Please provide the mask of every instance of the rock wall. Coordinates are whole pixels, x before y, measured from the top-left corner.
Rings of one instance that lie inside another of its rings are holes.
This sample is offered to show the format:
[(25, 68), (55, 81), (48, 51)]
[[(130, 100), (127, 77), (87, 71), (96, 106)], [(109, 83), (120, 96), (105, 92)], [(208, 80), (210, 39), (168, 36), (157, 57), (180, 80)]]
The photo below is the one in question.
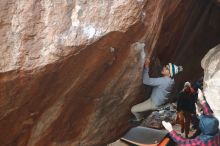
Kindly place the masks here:
[(219, 44), (208, 52), (204, 57), (202, 60), (201, 64), (203, 69), (204, 69), (204, 93), (208, 102), (213, 110), (215, 115), (219, 120), (220, 122), (220, 105), (219, 107), (220, 101), (220, 57), (219, 59), (220, 53), (220, 44)]
[(142, 12), (144, 4), (142, 1), (123, 0), (119, 1), (84, 1), (80, 0), (76, 1), (6, 1), (1, 3), (2, 14), (1, 19), (2, 42), (1, 51), (1, 80), (0, 125), (1, 132), (0, 137), (1, 145), (17, 145), (40, 146), (59, 145), (68, 146), (85, 145), (89, 146), (94, 145), (100, 145), (117, 136), (128, 127), (127, 120), (131, 103), (138, 97), (139, 88), (144, 56), (144, 43), (138, 42), (142, 31), (140, 28), (144, 26), (141, 22)]
[[(161, 32), (155, 48), (155, 54), (161, 61), (163, 65), (169, 62), (174, 62), (174, 63), (183, 65), (184, 69), (181, 76), (176, 77), (176, 84), (182, 83), (186, 81), (193, 81), (203, 76), (203, 70), (200, 65), (202, 59), (209, 50), (215, 46), (220, 43), (220, 7), (209, 1), (202, 1), (204, 0), (195, 2), (193, 5), (187, 4), (184, 8), (191, 12), (187, 16), (183, 12), (172, 14), (174, 15), (169, 16), (169, 20), (168, 24), (164, 24), (161, 30)], [(181, 86), (176, 88), (182, 88), (182, 84), (179, 85)], [(182, 11), (179, 7), (177, 11)]]
[[(144, 99), (141, 77), (145, 55), (158, 57), (163, 65), (172, 57), (169, 52), (175, 52), (175, 48), (181, 49), (179, 42), (184, 41), (183, 37), (187, 37), (185, 28), (194, 29), (192, 12), (200, 19), (200, 12), (208, 8), (214, 10), (207, 14), (213, 14), (212, 26), (216, 29), (206, 37), (212, 36), (218, 29), (218, 8), (210, 1), (202, 0), (190, 1), (178, 0), (174, 1), (166, 0), (90, 0), (69, 0), (65, 1), (57, 0), (35, 0), (31, 1), (17, 0), (2, 0), (0, 4), (0, 41), (1, 45), (0, 70), (0, 145), (5, 146), (71, 146), (100, 146), (117, 138), (129, 127), (128, 120), (131, 115), (130, 110), (131, 106)], [(179, 55), (173, 61), (183, 57)]]

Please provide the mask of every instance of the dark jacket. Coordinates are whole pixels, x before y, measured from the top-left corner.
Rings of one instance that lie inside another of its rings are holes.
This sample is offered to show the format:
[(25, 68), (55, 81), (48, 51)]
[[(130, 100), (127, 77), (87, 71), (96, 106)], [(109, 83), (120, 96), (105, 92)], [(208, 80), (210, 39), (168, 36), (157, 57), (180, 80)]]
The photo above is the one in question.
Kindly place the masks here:
[(193, 113), (194, 113), (196, 108), (195, 109), (195, 105), (197, 98), (196, 100), (196, 96), (192, 90), (190, 91), (188, 91), (184, 90), (180, 92), (179, 95), (177, 102), (177, 111), (187, 111)]

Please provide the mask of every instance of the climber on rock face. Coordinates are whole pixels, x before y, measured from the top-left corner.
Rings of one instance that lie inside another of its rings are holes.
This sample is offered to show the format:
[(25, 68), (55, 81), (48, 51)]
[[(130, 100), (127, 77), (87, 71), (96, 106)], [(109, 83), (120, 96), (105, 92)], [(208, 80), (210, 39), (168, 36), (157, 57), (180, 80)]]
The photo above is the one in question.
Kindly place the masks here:
[(162, 123), (166, 130), (168, 130), (171, 138), (180, 146), (220, 146), (220, 132), (218, 126), (219, 126), (219, 122), (217, 118), (214, 117), (213, 112), (210, 107), (205, 98), (201, 90), (199, 88), (198, 91), (198, 99), (203, 109), (203, 114), (199, 116), (199, 128), (201, 132), (201, 134), (196, 137), (192, 139), (186, 139), (179, 135), (173, 130), (172, 125), (168, 122), (162, 121)]
[(144, 66), (143, 79), (143, 84), (153, 86), (152, 94), (151, 94), (150, 98), (143, 102), (133, 106), (130, 111), (134, 114), (135, 118), (131, 120), (135, 122), (137, 121), (138, 122), (142, 120), (142, 116), (141, 116), (140, 112), (143, 112), (156, 109), (162, 105), (163, 105), (168, 102), (168, 95), (171, 91), (174, 84), (174, 80), (173, 77), (177, 74), (183, 70), (184, 69), (180, 66), (176, 66), (175, 64), (169, 63), (168, 65), (164, 66), (161, 72), (162, 76), (163, 77), (154, 78), (150, 78), (149, 75), (149, 68), (150, 60), (146, 58)]

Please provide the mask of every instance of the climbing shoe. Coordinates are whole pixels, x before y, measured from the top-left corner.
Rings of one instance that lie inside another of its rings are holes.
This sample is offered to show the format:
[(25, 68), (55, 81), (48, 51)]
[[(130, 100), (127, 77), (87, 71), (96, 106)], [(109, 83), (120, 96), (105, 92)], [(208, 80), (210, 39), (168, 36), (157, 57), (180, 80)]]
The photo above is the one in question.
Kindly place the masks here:
[(141, 124), (142, 119), (138, 119), (134, 117), (132, 118), (128, 121), (132, 124), (137, 125)]

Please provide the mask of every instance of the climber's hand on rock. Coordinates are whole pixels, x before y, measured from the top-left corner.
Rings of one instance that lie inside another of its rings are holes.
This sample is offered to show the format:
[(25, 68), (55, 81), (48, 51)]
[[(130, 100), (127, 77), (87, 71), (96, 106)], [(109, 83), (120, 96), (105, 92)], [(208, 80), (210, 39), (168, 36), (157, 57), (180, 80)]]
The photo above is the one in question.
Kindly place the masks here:
[(202, 91), (200, 90), (202, 89), (198, 89), (198, 99), (201, 104), (206, 101), (205, 100), (205, 99)]
[(171, 132), (173, 129), (171, 123), (169, 122), (162, 121), (162, 125), (164, 126), (167, 131)]
[(144, 67), (147, 68), (148, 68), (150, 63), (150, 59), (148, 58), (145, 59)]

